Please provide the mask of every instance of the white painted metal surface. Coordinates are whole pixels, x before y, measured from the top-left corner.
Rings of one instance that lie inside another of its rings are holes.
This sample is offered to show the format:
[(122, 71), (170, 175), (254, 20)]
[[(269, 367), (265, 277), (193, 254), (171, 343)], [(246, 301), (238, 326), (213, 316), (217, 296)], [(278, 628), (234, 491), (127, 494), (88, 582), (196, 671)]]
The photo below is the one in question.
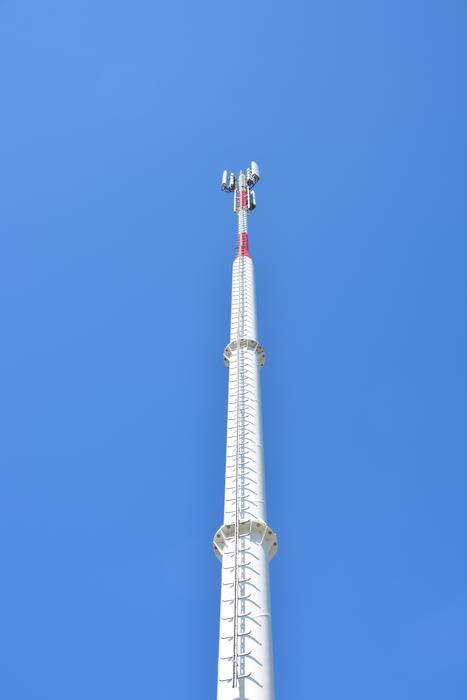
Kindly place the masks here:
[[(248, 231), (247, 227), (249, 192), (246, 176), (241, 172), (235, 181), (234, 208), (238, 218), (238, 254), (233, 264), (230, 342), (223, 354), (229, 370), (224, 522), (214, 537), (214, 549), (222, 564), (222, 573), (217, 700), (274, 700), (271, 618), (269, 586), (269, 562), (278, 549), (277, 537), (267, 523), (259, 373), (265, 359), (264, 350), (258, 342), (257, 333), (254, 269), (248, 250)], [(254, 171), (256, 178), (250, 187), (257, 182), (259, 171), (255, 162)]]

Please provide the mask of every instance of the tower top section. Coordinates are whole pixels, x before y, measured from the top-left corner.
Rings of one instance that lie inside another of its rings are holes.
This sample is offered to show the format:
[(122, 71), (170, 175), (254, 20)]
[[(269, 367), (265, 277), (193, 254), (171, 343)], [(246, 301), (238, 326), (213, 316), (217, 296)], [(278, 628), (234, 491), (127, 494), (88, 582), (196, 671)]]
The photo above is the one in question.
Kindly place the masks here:
[(237, 176), (233, 173), (229, 174), (227, 170), (223, 171), (221, 186), (222, 191), (234, 193), (234, 211), (238, 212), (241, 210), (252, 211), (256, 206), (256, 199), (255, 194), (252, 190), (260, 178), (259, 167), (255, 161), (252, 161), (245, 174), (242, 170)]
[(237, 257), (250, 257), (248, 246), (248, 214), (256, 208), (256, 197), (253, 189), (260, 178), (258, 163), (252, 161), (249, 168), (248, 167), (245, 174), (242, 170), (237, 176), (233, 173), (229, 174), (227, 170), (223, 171), (221, 186), (222, 191), (229, 192), (234, 194), (234, 204), (233, 209), (238, 218), (237, 245)]

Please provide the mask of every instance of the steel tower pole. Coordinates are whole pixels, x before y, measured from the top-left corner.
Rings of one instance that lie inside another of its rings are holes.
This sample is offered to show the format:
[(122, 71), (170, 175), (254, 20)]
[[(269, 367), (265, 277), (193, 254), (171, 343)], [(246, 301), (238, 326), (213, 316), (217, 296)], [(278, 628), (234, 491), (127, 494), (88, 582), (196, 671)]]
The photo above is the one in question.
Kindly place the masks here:
[(234, 193), (234, 210), (238, 219), (237, 254), (233, 264), (230, 341), (224, 352), (224, 362), (229, 369), (224, 522), (214, 537), (214, 551), (222, 563), (218, 676), (217, 700), (274, 700), (274, 688), (271, 619), (269, 585), (269, 562), (278, 549), (277, 537), (267, 523), (259, 372), (265, 361), (265, 353), (257, 338), (254, 268), (248, 247), (248, 214), (257, 206), (252, 188), (260, 178), (256, 162), (245, 173), (241, 172), (237, 177), (224, 171), (221, 189)]

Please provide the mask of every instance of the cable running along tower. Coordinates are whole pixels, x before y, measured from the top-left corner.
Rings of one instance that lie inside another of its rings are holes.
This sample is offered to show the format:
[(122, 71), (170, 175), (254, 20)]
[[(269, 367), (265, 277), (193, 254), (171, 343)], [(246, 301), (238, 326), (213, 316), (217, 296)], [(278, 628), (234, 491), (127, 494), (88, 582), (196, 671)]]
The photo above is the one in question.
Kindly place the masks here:
[(257, 206), (253, 188), (259, 179), (259, 168), (253, 161), (251, 167), (237, 176), (223, 172), (222, 190), (234, 194), (234, 211), (238, 219), (237, 254), (233, 264), (230, 341), (224, 352), (224, 363), (229, 369), (224, 523), (214, 536), (214, 551), (222, 563), (218, 676), (217, 700), (274, 700), (274, 689), (269, 584), (269, 562), (278, 549), (277, 537), (267, 523), (263, 457), (260, 382), (259, 372), (265, 361), (265, 353), (257, 338), (254, 268), (248, 247), (248, 214)]

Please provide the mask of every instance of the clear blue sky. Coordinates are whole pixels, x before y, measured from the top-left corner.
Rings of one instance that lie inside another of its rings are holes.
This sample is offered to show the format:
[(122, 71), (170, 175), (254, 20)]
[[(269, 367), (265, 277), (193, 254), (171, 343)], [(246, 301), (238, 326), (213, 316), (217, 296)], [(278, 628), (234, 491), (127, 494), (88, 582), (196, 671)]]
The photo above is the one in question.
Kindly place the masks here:
[(230, 3), (204, 2), (3, 0), (0, 4), (1, 446), (0, 697), (4, 700), (205, 700), (215, 698), (220, 567), (210, 548), (222, 515), (227, 376), (221, 356), (228, 336), (230, 280), (235, 228), (230, 202), (219, 190), (222, 168), (240, 169), (254, 157), (262, 168), (257, 210), (251, 220), (251, 249), (257, 268), (260, 337), (269, 355), (262, 377), (270, 523), (279, 534), (280, 551), (271, 568), (278, 700), (462, 700), (467, 694), (466, 437), (467, 401), (467, 240), (467, 6), (458, 0), (353, 0)]

